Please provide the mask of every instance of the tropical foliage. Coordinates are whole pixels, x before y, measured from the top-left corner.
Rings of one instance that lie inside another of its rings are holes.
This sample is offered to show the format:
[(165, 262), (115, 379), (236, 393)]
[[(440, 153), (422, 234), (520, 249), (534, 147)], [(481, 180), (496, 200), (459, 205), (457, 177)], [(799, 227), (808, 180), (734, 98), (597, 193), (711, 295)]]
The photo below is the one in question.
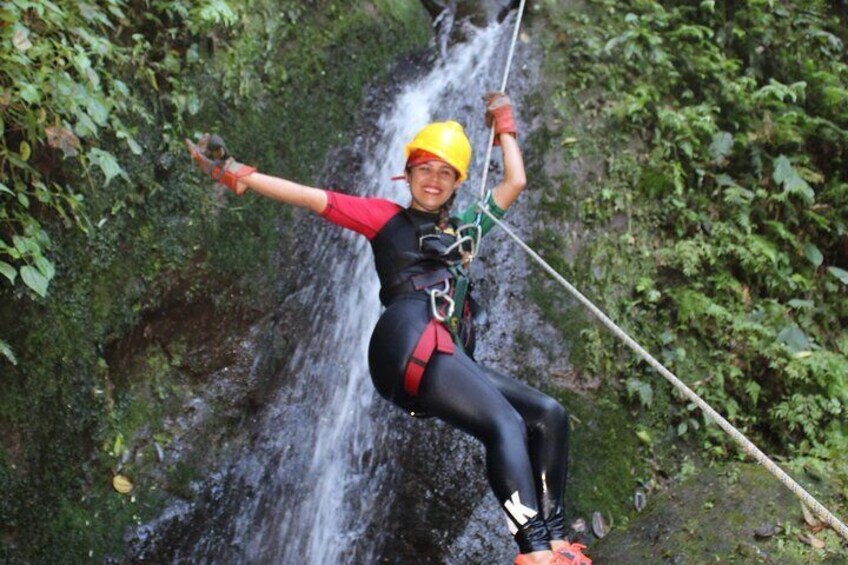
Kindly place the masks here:
[[(564, 177), (561, 194), (547, 196), (549, 214), (574, 216), (593, 234), (571, 263), (562, 262), (575, 281), (674, 371), (743, 430), (769, 442), (778, 451), (829, 456), (845, 452), (848, 393), (848, 193), (848, 67), (844, 2), (731, 1), (673, 2), (596, 0), (589, 3), (591, 15), (573, 15), (555, 2), (543, 4), (551, 21), (559, 23), (547, 46), (568, 55), (549, 62), (564, 79), (555, 101), (565, 127), (559, 137), (568, 156), (600, 162), (602, 171), (591, 193), (573, 188), (574, 181)], [(585, 370), (614, 376), (622, 385), (622, 394), (665, 413), (657, 378), (599, 326), (584, 327), (578, 358)], [(692, 406), (672, 403), (670, 422), (681, 435), (701, 426)], [(544, 233), (540, 240), (556, 262), (558, 245), (576, 245)], [(593, 130), (579, 124), (601, 116), (608, 126)], [(705, 432), (722, 449), (716, 428)]]
[(157, 458), (138, 442), (139, 429), (166, 445), (169, 436), (162, 422), (179, 411), (179, 395), (186, 390), (172, 357), (152, 346), (145, 375), (134, 383), (115, 366), (110, 352), (153, 312), (201, 300), (217, 308), (246, 309), (274, 291), (270, 267), (287, 219), (278, 208), (257, 205), (258, 198), (229, 199), (193, 170), (181, 141), (208, 128), (224, 134), (230, 149), (266, 170), (305, 179), (319, 168), (329, 147), (339, 143), (361, 101), (365, 83), (383, 75), (398, 55), (428, 38), (427, 18), (415, 0), (380, 0), (362, 5), (334, 0), (249, 0), (244, 2), (173, 0), (11, 0), (0, 5), (0, 329), (0, 562), (98, 561), (121, 549), (124, 527), (154, 513), (165, 496), (184, 494), (192, 475), (190, 464), (175, 469), (168, 487), (116, 497), (107, 480), (116, 472), (131, 474)]

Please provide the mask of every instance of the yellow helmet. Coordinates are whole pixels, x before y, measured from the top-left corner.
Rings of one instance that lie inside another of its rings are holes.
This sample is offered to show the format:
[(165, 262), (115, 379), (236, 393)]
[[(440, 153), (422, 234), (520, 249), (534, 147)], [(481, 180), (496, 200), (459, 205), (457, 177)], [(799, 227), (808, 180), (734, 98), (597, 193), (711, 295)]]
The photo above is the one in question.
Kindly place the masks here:
[(457, 170), (460, 182), (466, 180), (472, 152), (471, 145), (461, 125), (455, 121), (430, 123), (420, 130), (409, 144), (404, 147), (407, 160), (414, 150), (423, 150), (434, 155), (443, 160)]

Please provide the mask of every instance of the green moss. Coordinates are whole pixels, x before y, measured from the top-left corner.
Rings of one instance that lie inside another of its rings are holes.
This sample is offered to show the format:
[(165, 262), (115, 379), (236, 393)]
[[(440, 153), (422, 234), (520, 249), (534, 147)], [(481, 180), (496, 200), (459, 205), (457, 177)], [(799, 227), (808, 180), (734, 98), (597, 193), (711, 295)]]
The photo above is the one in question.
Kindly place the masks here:
[[(814, 535), (826, 543), (825, 550), (817, 550), (799, 541), (798, 535), (810, 533), (803, 521), (798, 500), (762, 467), (754, 464), (733, 463), (706, 469), (699, 469), (670, 493), (649, 496), (646, 510), (634, 518), (628, 529), (614, 529), (611, 534), (593, 547), (592, 557), (599, 561), (626, 565), (640, 563), (660, 557), (671, 562), (702, 563), (842, 563), (847, 556), (837, 535), (828, 529)], [(755, 536), (755, 530), (774, 532), (770, 537)]]
[(193, 495), (191, 488), (192, 482), (202, 479), (205, 475), (203, 470), (194, 462), (190, 461), (180, 461), (175, 464), (173, 468), (169, 473), (169, 482), (167, 486), (167, 491), (176, 496), (186, 499), (191, 499)]
[(649, 478), (643, 447), (636, 435), (637, 425), (632, 416), (608, 393), (595, 398), (572, 394), (559, 399), (567, 408), (572, 418), (572, 430), (570, 438), (569, 477), (566, 495), (568, 516), (590, 518), (593, 512), (601, 512), (607, 520), (619, 524), (625, 523), (632, 512), (632, 502), (635, 488)]

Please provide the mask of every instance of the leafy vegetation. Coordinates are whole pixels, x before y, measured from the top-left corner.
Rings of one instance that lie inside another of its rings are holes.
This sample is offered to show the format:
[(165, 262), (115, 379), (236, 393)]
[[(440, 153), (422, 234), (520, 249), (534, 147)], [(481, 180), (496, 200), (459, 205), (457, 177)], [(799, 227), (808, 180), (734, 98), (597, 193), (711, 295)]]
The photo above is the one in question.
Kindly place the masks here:
[[(848, 215), (848, 68), (844, 8), (833, 2), (719, 1), (677, 2), (593, 0), (582, 15), (552, 1), (539, 5), (554, 28), (547, 38), (548, 72), (563, 78), (553, 98), (563, 129), (553, 135), (569, 159), (598, 163), (598, 178), (584, 175), (593, 185), (591, 192), (577, 188), (575, 178), (563, 175), (559, 194), (546, 194), (544, 205), (548, 217), (576, 219), (592, 236), (583, 243), (546, 232), (537, 238), (546, 255), (627, 330), (735, 424), (777, 453), (834, 457), (843, 454), (848, 436), (845, 409), (848, 393)], [(622, 395), (650, 409), (679, 434), (696, 433), (720, 454), (725, 440), (714, 427), (703, 428), (693, 407), (673, 402), (646, 367), (602, 328), (583, 324), (575, 358), (584, 370), (607, 375), (622, 383)], [(575, 312), (556, 308), (538, 291), (540, 303), (572, 330)], [(566, 262), (560, 255), (562, 246), (574, 245), (575, 259)]]
[(153, 353), (144, 382), (131, 382), (108, 364), (106, 352), (154, 311), (208, 297), (216, 308), (257, 304), (271, 292), (269, 263), (279, 241), (280, 209), (257, 205), (255, 198), (229, 199), (193, 171), (180, 140), (209, 128), (223, 133), (231, 150), (270, 171), (306, 178), (320, 167), (328, 148), (338, 143), (361, 100), (365, 83), (380, 77), (399, 54), (428, 39), (427, 19), (415, 1), (378, 1), (356, 6), (337, 1), (251, 0), (247, 2), (167, 0), (42, 1), (14, 0), (3, 4), (0, 88), (0, 297), (0, 369), (4, 391), (0, 398), (0, 561), (29, 562), (100, 560), (121, 550), (123, 527), (155, 512), (165, 492), (121, 498), (110, 490), (108, 479), (117, 469), (132, 467), (134, 460), (126, 461), (136, 430), (148, 425), (157, 438), (164, 415), (179, 409), (179, 372)]

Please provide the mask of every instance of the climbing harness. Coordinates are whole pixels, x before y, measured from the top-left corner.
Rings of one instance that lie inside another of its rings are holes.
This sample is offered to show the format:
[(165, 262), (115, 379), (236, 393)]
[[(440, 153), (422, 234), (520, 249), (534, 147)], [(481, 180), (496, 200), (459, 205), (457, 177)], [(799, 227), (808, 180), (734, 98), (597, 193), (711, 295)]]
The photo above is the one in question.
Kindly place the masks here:
[[(488, 203), (492, 193), (485, 190), (488, 168), (495, 128), (491, 128), (481, 184), (478, 221), (484, 213), (497, 225), (501, 227), (519, 246), (572, 295), (588, 309), (599, 321), (658, 372), (679, 391), (697, 406), (741, 447), (743, 451), (763, 466), (841, 536), (848, 541), (848, 527), (784, 471), (743, 434), (737, 429), (626, 333), (545, 261), (504, 223), (488, 210)], [(519, 7), (517, 19), (501, 87), (501, 91), (505, 90), (515, 45), (526, 0), (522, 0)]]

